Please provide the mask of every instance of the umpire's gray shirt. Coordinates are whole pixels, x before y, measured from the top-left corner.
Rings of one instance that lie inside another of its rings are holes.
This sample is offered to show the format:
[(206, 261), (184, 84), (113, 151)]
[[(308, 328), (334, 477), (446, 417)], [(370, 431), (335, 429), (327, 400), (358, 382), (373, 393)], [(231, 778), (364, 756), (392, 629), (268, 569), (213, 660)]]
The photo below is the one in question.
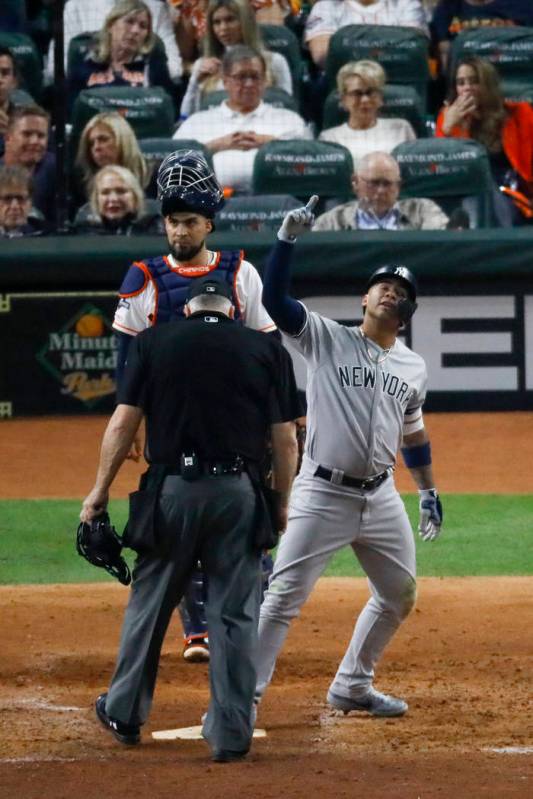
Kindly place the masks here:
[(397, 340), (387, 355), (378, 345), (364, 337), (359, 327), (348, 327), (308, 310), (306, 322), (301, 332), (290, 339), (307, 361), (307, 399), (308, 403), (306, 453), (312, 460), (326, 467), (339, 469), (352, 476), (367, 477), (379, 473), (394, 464), (401, 443), (404, 417), (408, 418), (421, 407), (425, 398), (427, 379), (425, 363), (421, 357)]

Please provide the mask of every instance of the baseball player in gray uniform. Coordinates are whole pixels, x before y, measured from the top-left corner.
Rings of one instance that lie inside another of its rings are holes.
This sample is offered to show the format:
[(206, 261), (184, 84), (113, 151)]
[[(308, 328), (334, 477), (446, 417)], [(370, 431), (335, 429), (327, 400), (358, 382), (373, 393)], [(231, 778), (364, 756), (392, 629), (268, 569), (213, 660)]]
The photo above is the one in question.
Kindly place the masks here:
[(433, 479), (430, 445), (422, 414), (427, 378), (424, 361), (396, 337), (416, 309), (416, 279), (405, 266), (383, 266), (371, 276), (363, 300), (363, 324), (350, 328), (309, 310), (289, 295), (290, 265), (295, 238), (313, 225), (316, 196), (304, 207), (287, 213), (265, 270), (263, 304), (282, 332), (288, 334), (307, 362), (308, 435), (300, 473), (294, 484), (289, 510), (289, 523), (278, 549), (274, 570), (261, 610), (259, 629), (257, 703), (261, 698), (273, 675), (276, 659), (290, 626), (334, 552), (349, 544), (368, 577), (371, 596), (357, 620), (350, 642), (326, 696), (329, 704), (340, 711), (363, 710), (375, 716), (401, 716), (408, 710), (406, 701), (379, 692), (373, 687), (374, 669), (386, 645), (416, 603), (415, 548), (410, 522), (392, 476), (399, 447), (420, 491), (420, 537), (429, 542), (437, 538), (441, 529), (442, 509)]

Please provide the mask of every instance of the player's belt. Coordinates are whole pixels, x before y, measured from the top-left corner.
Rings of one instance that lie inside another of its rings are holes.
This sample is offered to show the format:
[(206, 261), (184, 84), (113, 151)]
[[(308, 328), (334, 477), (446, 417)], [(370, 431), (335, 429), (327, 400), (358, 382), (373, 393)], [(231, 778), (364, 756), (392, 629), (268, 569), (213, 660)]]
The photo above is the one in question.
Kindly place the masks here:
[(345, 474), (342, 470), (334, 469), (332, 470), (319, 465), (315, 471), (314, 475), (337, 485), (343, 485), (364, 490), (372, 490), (376, 488), (384, 482), (390, 474), (388, 469), (379, 474), (374, 476), (362, 479), (353, 477)]

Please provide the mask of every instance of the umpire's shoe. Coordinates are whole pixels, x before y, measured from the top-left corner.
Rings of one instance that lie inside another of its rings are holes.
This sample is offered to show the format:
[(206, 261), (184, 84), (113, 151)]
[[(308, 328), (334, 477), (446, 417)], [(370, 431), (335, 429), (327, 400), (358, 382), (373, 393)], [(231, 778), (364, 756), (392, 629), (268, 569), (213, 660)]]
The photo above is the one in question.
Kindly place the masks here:
[(105, 709), (107, 693), (102, 693), (97, 699), (95, 703), (95, 707), (97, 718), (104, 727), (113, 734), (117, 741), (125, 745), (136, 745), (140, 743), (141, 738), (139, 725), (129, 725), (113, 719), (108, 716)]
[(407, 703), (400, 699), (381, 693), (370, 687), (367, 692), (357, 698), (343, 697), (329, 690), (327, 696), (327, 701), (334, 709), (342, 711), (346, 714), (352, 711), (364, 711), (374, 716), (381, 717), (394, 717), (404, 715), (408, 709)]

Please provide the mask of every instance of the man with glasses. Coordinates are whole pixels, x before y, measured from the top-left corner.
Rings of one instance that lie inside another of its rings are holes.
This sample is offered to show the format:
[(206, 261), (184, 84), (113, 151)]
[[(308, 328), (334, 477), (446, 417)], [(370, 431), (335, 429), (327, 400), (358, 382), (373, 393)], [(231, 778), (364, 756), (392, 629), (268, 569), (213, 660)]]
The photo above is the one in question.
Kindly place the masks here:
[(444, 229), (448, 226), (449, 218), (436, 203), (426, 198), (411, 198), (398, 200), (401, 183), (398, 162), (390, 155), (383, 152), (373, 152), (360, 159), (356, 172), (352, 177), (352, 186), (357, 199), (338, 206), (318, 217), (312, 231), (337, 230), (413, 230), (422, 229), (429, 230)]
[(249, 192), (251, 188), (253, 165), (256, 153), (261, 146), (275, 139), (308, 139), (313, 138), (304, 120), (295, 112), (284, 108), (277, 108), (263, 101), (266, 84), (266, 66), (261, 54), (249, 47), (238, 44), (226, 52), (222, 64), (224, 86), (228, 96), (224, 102), (207, 110), (192, 114), (178, 129), (174, 135), (174, 139), (194, 139), (206, 145), (213, 155), (213, 161), (216, 175), (222, 186), (240, 192)]
[(22, 167), (12, 166), (0, 166), (0, 237), (7, 238), (16, 238), (24, 236), (33, 236), (40, 235), (45, 232), (44, 223), (39, 219), (32, 215), (31, 178), (27, 170)]

